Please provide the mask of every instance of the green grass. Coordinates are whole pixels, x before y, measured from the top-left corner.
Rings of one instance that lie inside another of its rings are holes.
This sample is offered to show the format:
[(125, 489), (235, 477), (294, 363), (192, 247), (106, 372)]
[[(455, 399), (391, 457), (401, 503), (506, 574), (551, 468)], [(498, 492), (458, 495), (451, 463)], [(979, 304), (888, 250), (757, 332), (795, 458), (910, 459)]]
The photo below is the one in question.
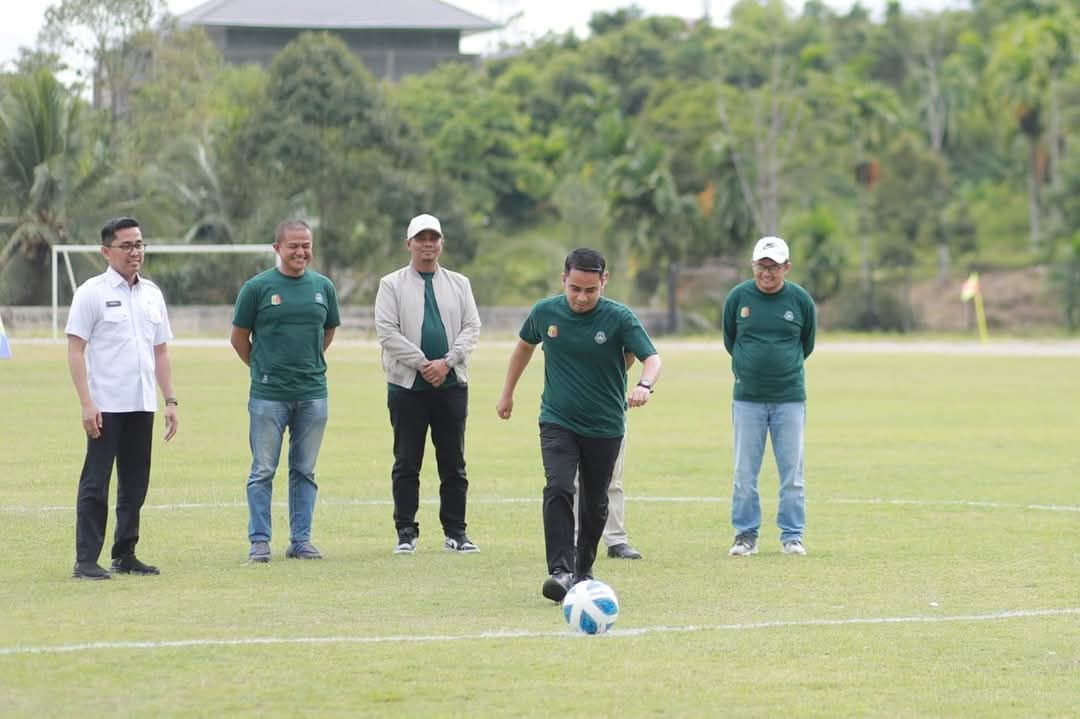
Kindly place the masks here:
[[(63, 346), (16, 344), (14, 361), (0, 363), (0, 429), (6, 439), (1, 456), (0, 517), (8, 550), (0, 569), (0, 716), (681, 717), (740, 716), (1075, 716), (1080, 675), (1080, 495), (1075, 463), (1080, 376), (1075, 359), (820, 353), (809, 361), (807, 558), (782, 556), (774, 526), (776, 475), (770, 458), (760, 480), (766, 513), (761, 555), (729, 559), (730, 370), (722, 347), (663, 348), (665, 373), (649, 407), (631, 412), (626, 482), (628, 527), (644, 561), (598, 560), (595, 573), (618, 591), (623, 611), (612, 635), (574, 636), (538, 590), (545, 573), (539, 499), (542, 483), (535, 420), (543, 358), (538, 354), (518, 389), (515, 418), (503, 423), (493, 413), (510, 344), (487, 342), (474, 357), (468, 452), (470, 484), (469, 533), (483, 551), (467, 557), (441, 553), (433, 456), (423, 472), (420, 551), (394, 557), (389, 478), (391, 441), (377, 347), (342, 344), (331, 348), (331, 419), (319, 463), (320, 498), (313, 539), (327, 557), (323, 562), (284, 561), (286, 509), (275, 506), (274, 560), (267, 566), (248, 566), (244, 485), (248, 465), (245, 370), (228, 348), (172, 347), (182, 425), (173, 443), (158, 442), (139, 555), (163, 568), (162, 576), (81, 583), (68, 578), (73, 558), (75, 488), (85, 446)], [(1044, 614), (1007, 616), (1002, 613), (1065, 609)], [(277, 500), (286, 498), (279, 471)]]

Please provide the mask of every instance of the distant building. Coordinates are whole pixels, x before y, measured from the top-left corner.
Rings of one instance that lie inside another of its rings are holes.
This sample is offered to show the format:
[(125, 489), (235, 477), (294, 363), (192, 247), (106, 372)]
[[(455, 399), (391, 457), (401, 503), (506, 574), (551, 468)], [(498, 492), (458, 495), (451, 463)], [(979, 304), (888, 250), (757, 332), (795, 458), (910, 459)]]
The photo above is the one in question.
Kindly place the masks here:
[(423, 73), (446, 61), (477, 62), (478, 56), (461, 54), (459, 45), (462, 35), (498, 29), (498, 24), (438, 0), (210, 0), (179, 16), (181, 27), (202, 26), (221, 51), (226, 62), (237, 64), (254, 63), (267, 66), (278, 51), (304, 31), (327, 31), (339, 36), (375, 77), (396, 81), (406, 75)]

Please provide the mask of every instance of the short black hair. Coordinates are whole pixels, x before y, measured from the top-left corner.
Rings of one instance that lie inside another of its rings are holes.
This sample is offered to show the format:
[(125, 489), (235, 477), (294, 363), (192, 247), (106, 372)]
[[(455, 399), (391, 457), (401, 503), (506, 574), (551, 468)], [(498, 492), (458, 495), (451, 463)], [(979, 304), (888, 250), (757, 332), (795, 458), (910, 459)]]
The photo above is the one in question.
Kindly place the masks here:
[(606, 262), (603, 256), (600, 252), (586, 248), (580, 248), (574, 250), (566, 256), (564, 264), (564, 270), (567, 274), (574, 269), (586, 272), (595, 272), (601, 275), (605, 272), (606, 266)]
[(292, 231), (306, 230), (309, 234), (313, 234), (310, 225), (306, 221), (299, 219), (288, 219), (279, 223), (275, 231), (275, 242), (278, 243), (282, 242), (287, 232)]
[(116, 237), (117, 231), (130, 228), (139, 228), (140, 226), (136, 218), (124, 216), (111, 219), (107, 221), (100, 231), (102, 244), (108, 246)]

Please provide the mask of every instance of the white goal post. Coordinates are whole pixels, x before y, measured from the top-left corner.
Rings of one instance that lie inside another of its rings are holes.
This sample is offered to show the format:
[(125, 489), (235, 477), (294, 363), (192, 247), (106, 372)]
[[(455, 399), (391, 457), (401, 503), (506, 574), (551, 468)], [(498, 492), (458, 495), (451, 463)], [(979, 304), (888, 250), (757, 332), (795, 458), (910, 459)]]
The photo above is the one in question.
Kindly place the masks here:
[[(66, 272), (73, 293), (77, 286), (70, 260), (70, 253), (99, 253), (103, 245), (96, 244), (92, 245), (53, 245), (52, 250), (52, 278), (51, 282), (52, 298), (52, 339), (59, 339), (59, 307), (58, 298), (59, 264), (60, 256), (63, 255)], [(273, 246), (268, 244), (229, 244), (207, 245), (177, 244), (146, 244), (144, 251), (148, 254), (207, 254), (211, 253), (244, 254), (273, 253)]]

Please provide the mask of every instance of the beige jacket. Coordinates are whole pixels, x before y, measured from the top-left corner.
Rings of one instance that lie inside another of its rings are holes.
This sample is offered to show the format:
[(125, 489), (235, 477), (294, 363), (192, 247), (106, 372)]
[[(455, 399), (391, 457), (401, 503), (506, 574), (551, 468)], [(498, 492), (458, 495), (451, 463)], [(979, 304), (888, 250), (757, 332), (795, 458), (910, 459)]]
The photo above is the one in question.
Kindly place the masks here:
[[(427, 359), (420, 348), (424, 309), (424, 281), (422, 276), (409, 265), (386, 275), (381, 278), (375, 304), (375, 323), (378, 339), (382, 349), (382, 361), (387, 382), (411, 388), (417, 371)], [(466, 276), (437, 266), (432, 282), (439, 311), (446, 333), (449, 349), (445, 358), (460, 383), (468, 384), (467, 367), (468, 359), (478, 340), (481, 323), (469, 280)]]

